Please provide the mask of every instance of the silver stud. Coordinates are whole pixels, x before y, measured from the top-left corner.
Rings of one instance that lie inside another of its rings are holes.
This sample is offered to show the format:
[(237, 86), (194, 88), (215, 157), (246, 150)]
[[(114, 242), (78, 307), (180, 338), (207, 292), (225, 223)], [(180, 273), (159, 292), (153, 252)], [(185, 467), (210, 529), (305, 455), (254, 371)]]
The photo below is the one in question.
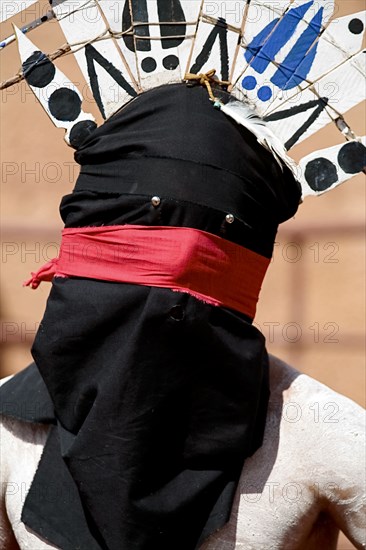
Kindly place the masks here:
[(153, 196), (151, 200), (152, 205), (155, 207), (159, 206), (161, 201), (160, 197), (156, 196)]
[(227, 214), (225, 218), (226, 222), (230, 224), (234, 222), (234, 218), (233, 214)]

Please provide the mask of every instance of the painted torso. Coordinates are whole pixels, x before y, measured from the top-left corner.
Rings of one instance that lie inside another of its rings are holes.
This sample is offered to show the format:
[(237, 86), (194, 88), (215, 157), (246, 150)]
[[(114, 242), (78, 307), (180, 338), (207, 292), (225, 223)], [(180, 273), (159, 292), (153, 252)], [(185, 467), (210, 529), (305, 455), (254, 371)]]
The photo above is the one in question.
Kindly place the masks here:
[[(213, 535), (201, 546), (201, 550), (327, 550), (336, 549), (339, 528), (359, 548), (366, 548), (365, 507), (365, 417), (364, 410), (355, 403), (311, 378), (296, 371), (275, 358), (271, 357), (271, 397), (263, 445), (244, 465), (230, 520), (225, 527)], [(23, 503), (39, 462), (48, 433), (47, 426), (26, 424), (7, 418), (1, 423), (1, 495), (0, 544), (8, 550), (19, 548), (43, 550), (54, 547), (32, 534), (20, 520)]]

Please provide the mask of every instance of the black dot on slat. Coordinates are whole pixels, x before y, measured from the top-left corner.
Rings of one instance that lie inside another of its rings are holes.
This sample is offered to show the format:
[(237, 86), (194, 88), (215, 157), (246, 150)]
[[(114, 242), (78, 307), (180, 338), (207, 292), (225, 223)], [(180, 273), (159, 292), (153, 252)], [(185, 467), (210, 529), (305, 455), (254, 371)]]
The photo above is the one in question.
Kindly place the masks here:
[(52, 93), (49, 100), (48, 106), (52, 116), (58, 120), (63, 121), (72, 121), (78, 118), (80, 114), (81, 110), (81, 100), (76, 92), (67, 88), (59, 88)]
[(348, 26), (349, 30), (352, 34), (360, 34), (363, 32), (364, 28), (364, 26), (363, 21), (357, 18), (355, 18), (350, 21)]
[(343, 146), (340, 150), (338, 154), (338, 162), (343, 171), (349, 174), (355, 174), (361, 172), (366, 166), (366, 147), (362, 143), (358, 142), (349, 142)]
[(73, 126), (70, 132), (69, 137), (70, 144), (73, 148), (77, 149), (86, 139), (97, 127), (96, 123), (90, 120), (85, 120), (77, 123)]
[(28, 57), (26, 61), (23, 62), (22, 67), (24, 76), (29, 85), (40, 88), (47, 86), (53, 79), (55, 75), (55, 67), (51, 61), (47, 58), (43, 52), (39, 51), (35, 51), (32, 55)]
[(165, 69), (170, 70), (174, 70), (178, 67), (179, 63), (179, 60), (177, 56), (173, 55), (169, 55), (163, 59), (163, 65)]
[(308, 162), (305, 171), (305, 178), (311, 189), (315, 191), (323, 191), (327, 189), (332, 185), (338, 181), (338, 176), (336, 166), (329, 160), (323, 157), (319, 157)]
[(141, 68), (142, 68), (144, 72), (149, 73), (154, 71), (155, 69), (156, 71), (157, 64), (154, 58), (148, 57), (144, 59), (143, 59), (141, 63)]

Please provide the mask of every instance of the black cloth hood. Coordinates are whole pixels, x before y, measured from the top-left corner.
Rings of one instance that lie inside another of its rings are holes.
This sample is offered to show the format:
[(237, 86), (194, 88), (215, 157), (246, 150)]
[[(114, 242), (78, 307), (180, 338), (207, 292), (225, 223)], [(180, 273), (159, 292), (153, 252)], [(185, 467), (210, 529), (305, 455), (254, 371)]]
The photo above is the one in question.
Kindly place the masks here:
[[(234, 496), (245, 458), (253, 454), (262, 442), (269, 395), (268, 359), (263, 335), (251, 324), (252, 320), (237, 312), (207, 304), (185, 293), (143, 286), (72, 277), (55, 279), (32, 350), (42, 384), (31, 369), (33, 388), (24, 393), (27, 371), (1, 388), (1, 394), (31, 402), (40, 390), (47, 408), (42, 420), (54, 425), (23, 510), (23, 521), (39, 535), (65, 550), (97, 548), (110, 550), (195, 550), (212, 533), (228, 521)], [(204, 89), (174, 84), (144, 93), (117, 113), (84, 142), (75, 156), (82, 168), (73, 193), (62, 200), (61, 215), (67, 227), (114, 224), (170, 225), (201, 229), (218, 235), (270, 258), (278, 224), (295, 213), (300, 197), (299, 186), (286, 166), (282, 171), (270, 153), (258, 144), (255, 137), (213, 108)], [(64, 497), (50, 503), (40, 500), (37, 488), (54, 476), (73, 493), (72, 503)], [(156, 194), (161, 200), (157, 207), (150, 199)], [(228, 212), (234, 215), (233, 223), (226, 222)]]
[[(258, 143), (253, 134), (214, 107), (205, 88), (180, 84), (162, 86), (146, 92), (130, 102), (92, 133), (75, 154), (75, 160), (82, 166), (75, 190), (89, 190), (121, 193), (148, 194), (154, 192), (162, 196), (190, 201), (213, 207), (221, 205), (222, 209), (237, 215), (245, 221), (254, 225), (281, 223), (295, 214), (301, 197), (301, 187), (287, 166), (280, 167), (271, 153)], [(222, 91), (216, 91), (224, 103), (231, 95)]]

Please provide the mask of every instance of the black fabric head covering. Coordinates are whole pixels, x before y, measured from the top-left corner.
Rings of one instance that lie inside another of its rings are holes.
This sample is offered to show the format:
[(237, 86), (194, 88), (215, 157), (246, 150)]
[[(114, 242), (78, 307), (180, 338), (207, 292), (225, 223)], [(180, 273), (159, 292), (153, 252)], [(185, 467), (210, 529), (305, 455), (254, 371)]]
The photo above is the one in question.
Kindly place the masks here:
[[(228, 520), (235, 491), (245, 458), (261, 446), (269, 393), (268, 362), (264, 338), (244, 314), (204, 303), (187, 294), (164, 289), (70, 277), (54, 279), (47, 307), (33, 347), (33, 355), (54, 405), (59, 441), (48, 446), (58, 445), (71, 482), (76, 486), (84, 515), (75, 513), (70, 532), (88, 531), (97, 547), (112, 550), (192, 550)], [(270, 258), (278, 224), (294, 214), (300, 199), (300, 187), (286, 166), (282, 170), (270, 153), (260, 146), (252, 134), (213, 108), (204, 88), (169, 85), (146, 92), (128, 104), (89, 137), (74, 156), (82, 168), (73, 193), (62, 200), (61, 215), (67, 227), (125, 224), (185, 226), (211, 232)], [(43, 520), (35, 519), (35, 503), (29, 497), (23, 518), (31, 527), (66, 550), (75, 548), (50, 508), (43, 513)], [(151, 204), (152, 195), (161, 197), (159, 206)], [(224, 221), (228, 212), (234, 215), (234, 223)]]

